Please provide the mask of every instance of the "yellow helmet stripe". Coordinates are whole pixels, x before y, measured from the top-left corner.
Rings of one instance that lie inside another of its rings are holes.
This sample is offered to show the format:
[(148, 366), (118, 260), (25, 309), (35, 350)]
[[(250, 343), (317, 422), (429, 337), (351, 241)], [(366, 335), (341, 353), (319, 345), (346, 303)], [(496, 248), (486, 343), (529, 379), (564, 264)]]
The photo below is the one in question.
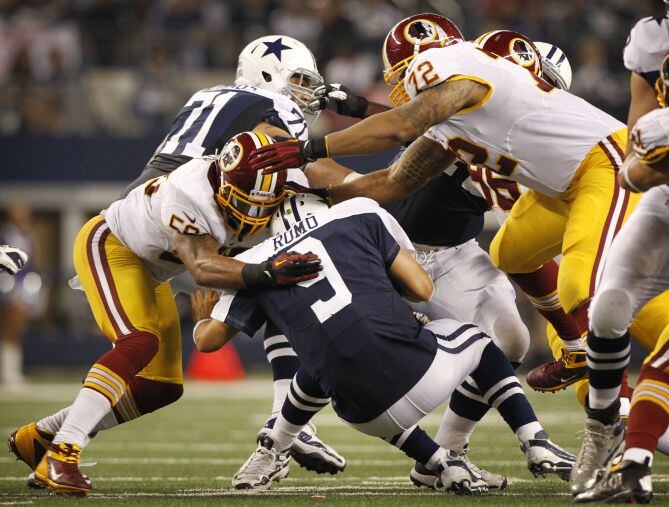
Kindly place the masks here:
[[(271, 173), (267, 175), (263, 175), (261, 186), (261, 191), (266, 192), (270, 190), (271, 185), (273, 176)], [(261, 146), (266, 146), (270, 144), (270, 140), (263, 132), (254, 132), (260, 141)]]

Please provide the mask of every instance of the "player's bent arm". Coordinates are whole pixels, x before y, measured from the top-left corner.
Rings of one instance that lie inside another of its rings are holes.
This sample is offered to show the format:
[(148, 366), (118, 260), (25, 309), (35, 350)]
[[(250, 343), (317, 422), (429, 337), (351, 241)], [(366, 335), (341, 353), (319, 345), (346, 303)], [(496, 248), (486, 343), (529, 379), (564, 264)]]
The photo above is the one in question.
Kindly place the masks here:
[(373, 102), (370, 101), (363, 117), (363, 118), (367, 118), (374, 115), (390, 110), (392, 107)]
[(411, 301), (416, 302), (428, 301), (431, 299), (434, 289), (433, 283), (428, 274), (412, 256), (406, 250), (401, 250), (394, 260), (390, 267), (389, 275), (394, 284), (398, 289), (402, 296)]
[(211, 318), (199, 322), (193, 333), (193, 339), (198, 350), (202, 352), (214, 352), (224, 346), (232, 337), (236, 331), (223, 322)]
[(419, 136), (405, 151), (399, 159), (390, 168), (368, 174), (329, 189), (330, 199), (334, 204), (351, 198), (363, 196), (373, 199), (382, 204), (392, 202), (405, 197), (422, 187), (430, 180), (444, 171), (455, 160), (455, 154), (445, 149), (438, 143), (424, 136)]
[(652, 164), (646, 164), (639, 159), (636, 154), (632, 153), (626, 159), (622, 169), (618, 175), (618, 182), (621, 187), (632, 192), (644, 192), (655, 186), (669, 183), (669, 156), (665, 156), (660, 160)]
[(242, 272), (244, 263), (235, 259), (219, 255), (218, 251), (219, 245), (212, 236), (206, 234), (200, 235), (174, 233), (174, 239), (177, 255), (193, 278), (198, 286), (231, 289), (240, 289), (245, 287)]
[[(643, 77), (632, 71), (630, 81), (631, 99), (627, 123), (629, 132), (631, 132), (638, 119), (650, 111), (659, 107), (657, 99), (657, 95), (654, 89)], [(626, 155), (632, 151), (632, 142), (627, 142)]]
[(371, 116), (348, 128), (326, 136), (326, 141), (328, 156), (354, 155), (372, 153), (395, 147), (417, 138), (423, 134), (431, 127), (444, 121), (464, 108), (475, 105), (481, 101), (489, 90), (488, 86), (466, 79), (448, 81), (427, 89), (402, 106)]

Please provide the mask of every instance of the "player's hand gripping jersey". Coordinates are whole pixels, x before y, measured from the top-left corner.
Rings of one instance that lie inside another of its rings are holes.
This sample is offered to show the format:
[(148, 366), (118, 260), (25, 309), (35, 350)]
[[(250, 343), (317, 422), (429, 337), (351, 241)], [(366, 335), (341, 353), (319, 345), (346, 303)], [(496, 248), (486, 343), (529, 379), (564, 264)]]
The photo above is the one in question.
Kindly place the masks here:
[(405, 78), (405, 87), (411, 99), (423, 90), (449, 80), (470, 79), (488, 86), (490, 90), (479, 104), (464, 109), (447, 120), (431, 128), (426, 135), (454, 151), (459, 158), (474, 165), (483, 165), (495, 172), (552, 197), (558, 196), (566, 190), (584, 159), (598, 142), (610, 142), (605, 138), (625, 127), (622, 123), (578, 97), (552, 87), (529, 71), (504, 59), (483, 50), (471, 42), (463, 42), (446, 47), (430, 49), (417, 55), (407, 70)]

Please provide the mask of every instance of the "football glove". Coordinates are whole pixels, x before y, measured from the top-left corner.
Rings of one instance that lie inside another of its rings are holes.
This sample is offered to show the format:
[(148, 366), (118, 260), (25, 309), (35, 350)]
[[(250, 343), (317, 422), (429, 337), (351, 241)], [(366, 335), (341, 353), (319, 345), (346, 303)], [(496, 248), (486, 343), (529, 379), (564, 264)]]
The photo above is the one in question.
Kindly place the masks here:
[(10, 245), (0, 245), (0, 271), (5, 271), (14, 276), (24, 265), (28, 260), (28, 255), (21, 250)]
[(322, 269), (321, 261), (316, 254), (310, 252), (303, 254), (291, 251), (279, 255), (260, 264), (245, 264), (242, 270), (242, 278), (247, 289), (263, 289), (274, 288), (296, 284), (300, 282), (316, 278)]
[(321, 110), (326, 109), (330, 110), (340, 115), (358, 118), (363, 118), (367, 110), (369, 103), (367, 99), (356, 94), (344, 85), (336, 83), (325, 84), (317, 88), (314, 93), (314, 100), (308, 104), (309, 113), (316, 113)]
[(328, 156), (325, 138), (315, 138), (304, 141), (300, 141), (295, 139), (279, 142), (253, 150), (249, 155), (249, 165), (251, 169), (257, 171), (262, 169), (264, 174), (269, 174), (292, 168), (296, 168), (304, 166), (308, 162), (312, 162), (320, 158), (324, 158)]

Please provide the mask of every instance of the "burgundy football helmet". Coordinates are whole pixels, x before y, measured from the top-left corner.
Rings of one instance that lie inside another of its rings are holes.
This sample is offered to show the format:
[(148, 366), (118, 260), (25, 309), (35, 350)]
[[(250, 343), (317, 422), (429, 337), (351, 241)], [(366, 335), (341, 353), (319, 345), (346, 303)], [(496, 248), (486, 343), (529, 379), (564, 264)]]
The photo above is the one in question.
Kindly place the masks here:
[(482, 49), (508, 60), (529, 70), (537, 76), (542, 78), (542, 61), (539, 50), (530, 39), (520, 33), (508, 30), (496, 30), (485, 33), (475, 40)]
[(248, 157), (252, 150), (275, 142), (270, 137), (258, 132), (242, 132), (229, 140), (217, 156), (218, 179), (215, 199), (222, 211), (228, 225), (240, 236), (254, 235), (264, 229), (270, 222), (273, 212), (286, 196), (286, 171), (263, 175), (261, 170), (252, 170), (248, 164)]
[(384, 41), (382, 53), (384, 68), (384, 78), (387, 83), (394, 86), (389, 96), (395, 107), (407, 102), (409, 98), (404, 87), (403, 79), (407, 67), (417, 54), (428, 49), (448, 46), (464, 40), (463, 35), (454, 23), (446, 17), (432, 13), (424, 13), (408, 17), (396, 24), (389, 32)]

